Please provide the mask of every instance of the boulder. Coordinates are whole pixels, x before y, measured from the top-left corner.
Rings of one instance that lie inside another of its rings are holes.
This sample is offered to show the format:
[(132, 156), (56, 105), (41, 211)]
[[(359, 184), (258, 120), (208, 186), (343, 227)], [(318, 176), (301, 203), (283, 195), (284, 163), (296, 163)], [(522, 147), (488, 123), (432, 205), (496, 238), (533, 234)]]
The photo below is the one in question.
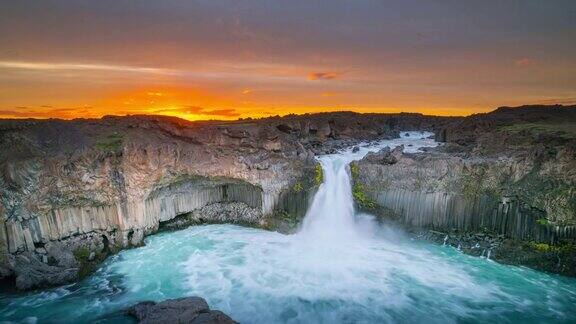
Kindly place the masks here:
[(218, 324), (229, 324), (238, 323), (222, 312), (215, 310), (210, 310), (206, 300), (200, 297), (186, 297), (182, 298), (166, 300), (158, 303), (151, 301), (147, 301), (141, 302), (127, 309), (126, 314), (137, 319), (138, 323), (148, 324), (163, 323)]
[(386, 147), (375, 153), (371, 152), (365, 156), (364, 160), (370, 163), (380, 164), (385, 165), (392, 165), (397, 163), (404, 149), (404, 146), (399, 146), (392, 150), (388, 147)]

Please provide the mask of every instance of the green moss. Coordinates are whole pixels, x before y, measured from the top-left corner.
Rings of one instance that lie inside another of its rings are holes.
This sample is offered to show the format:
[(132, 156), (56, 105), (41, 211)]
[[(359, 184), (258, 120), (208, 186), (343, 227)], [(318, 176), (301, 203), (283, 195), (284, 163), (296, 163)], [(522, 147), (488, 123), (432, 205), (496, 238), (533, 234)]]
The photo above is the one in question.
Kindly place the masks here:
[(100, 140), (96, 143), (96, 148), (103, 152), (108, 153), (118, 153), (122, 151), (122, 147), (124, 138), (124, 136), (117, 133), (116, 133), (109, 135), (104, 138)]
[(543, 226), (548, 225), (549, 222), (548, 221), (546, 218), (541, 218), (536, 221), (537, 223), (538, 224)]
[(293, 191), (297, 193), (302, 191), (303, 189), (302, 183), (298, 181), (299, 182), (296, 182), (293, 188)]
[(358, 167), (356, 163), (351, 163), (350, 166), (350, 171), (352, 180), (353, 180), (357, 179), (358, 173)]
[(547, 252), (551, 250), (551, 248), (549, 244), (543, 243), (531, 243), (532, 247), (536, 250), (542, 252)]
[(323, 172), (322, 167), (320, 163), (317, 163), (315, 166), (315, 174), (314, 181), (315, 185), (320, 185), (323, 181)]
[(353, 185), (352, 186), (352, 194), (355, 201), (359, 207), (370, 210), (376, 208), (377, 204), (369, 198), (365, 191), (365, 187), (359, 182), (358, 177), (358, 166), (356, 163), (352, 163), (348, 166), (350, 167), (350, 172)]
[(376, 203), (371, 200), (367, 195), (365, 192), (364, 188), (361, 184), (357, 183), (355, 183), (352, 188), (352, 192), (354, 200), (357, 202), (360, 207), (368, 209), (372, 209), (376, 207)]

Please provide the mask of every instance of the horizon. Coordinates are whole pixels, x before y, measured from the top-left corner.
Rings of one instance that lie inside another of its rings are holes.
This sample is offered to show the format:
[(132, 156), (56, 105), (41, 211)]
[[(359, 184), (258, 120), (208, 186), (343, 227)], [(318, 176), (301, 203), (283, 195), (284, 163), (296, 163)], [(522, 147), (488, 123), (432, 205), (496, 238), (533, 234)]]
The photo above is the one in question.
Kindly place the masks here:
[(107, 118), (153, 117), (175, 118), (189, 122), (231, 122), (254, 121), (276, 118), (301, 117), (324, 114), (330, 114), (347, 113), (363, 115), (373, 114), (384, 115), (391, 115), (414, 114), (426, 117), (466, 118), (478, 115), (493, 113), (502, 108), (511, 109), (522, 109), (534, 107), (541, 107), (547, 109), (552, 108), (575, 109), (576, 105), (565, 105), (561, 104), (545, 105), (534, 104), (536, 105), (506, 106), (500, 106), (485, 112), (472, 113), (468, 115), (436, 115), (417, 112), (402, 111), (398, 112), (359, 112), (351, 110), (322, 111), (298, 113), (290, 113), (257, 117), (240, 117), (236, 119), (195, 119), (193, 120), (173, 115), (151, 114), (126, 114), (122, 115), (108, 114), (97, 117), (81, 117), (83, 116), (69, 118), (51, 117), (0, 117), (0, 121), (49, 121), (53, 120), (58, 121), (71, 121), (94, 120), (101, 120)]
[(139, 114), (173, 116), (189, 120), (237, 120), (241, 118), (262, 118), (280, 115), (343, 111), (362, 113), (418, 113), (437, 116), (467, 116), (491, 111), (501, 106), (576, 104), (576, 96), (576, 5), (574, 1), (440, 2), (410, 1), (399, 3), (384, 1), (292, 1), (288, 3), (249, 1), (242, 2), (173, 0), (168, 2), (140, 1), (136, 3), (117, 1), (79, 3), (63, 0), (41, 2), (25, 0), (0, 4), (0, 104), (0, 119), (96, 118)]

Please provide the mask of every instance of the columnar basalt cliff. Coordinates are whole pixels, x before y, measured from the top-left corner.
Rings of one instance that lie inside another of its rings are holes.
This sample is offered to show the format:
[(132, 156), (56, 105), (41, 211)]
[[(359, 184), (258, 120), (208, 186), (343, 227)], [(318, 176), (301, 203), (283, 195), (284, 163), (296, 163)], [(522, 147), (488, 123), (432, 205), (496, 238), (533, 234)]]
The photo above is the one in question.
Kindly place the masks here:
[[(144, 235), (156, 232), (161, 223), (214, 204), (231, 205), (251, 211), (234, 215), (234, 219), (204, 219), (208, 221), (236, 222), (260, 225), (281, 203), (281, 194), (293, 186), (295, 182), (314, 170), (313, 154), (284, 134), (265, 127), (249, 127), (183, 126), (171, 120), (148, 118), (108, 118), (101, 121), (75, 121), (15, 122), (5, 125), (2, 134), (2, 225), (0, 231), (3, 275), (16, 274), (16, 285), (21, 288), (62, 283), (89, 272), (107, 254), (121, 248), (141, 244)], [(220, 215), (204, 213), (203, 217)]]
[(397, 136), (399, 130), (405, 128), (436, 130), (439, 125), (446, 125), (454, 118), (426, 117), (418, 114), (362, 115), (351, 113), (334, 113), (230, 122), (189, 122), (175, 118), (146, 116), (108, 117), (98, 120), (8, 120), (0, 122), (0, 277), (15, 279), (16, 286), (22, 289), (66, 283), (88, 274), (108, 255), (121, 249), (142, 244), (143, 237), (162, 229), (172, 229), (199, 223), (228, 222), (286, 231), (292, 230), (304, 215), (310, 200), (322, 178), (321, 170), (314, 159), (314, 153), (329, 152), (358, 141)]
[(331, 113), (228, 122), (189, 122), (175, 118), (146, 116), (108, 117), (97, 120), (7, 120), (0, 122), (0, 277), (12, 281), (22, 289), (66, 283), (88, 274), (107, 256), (121, 249), (142, 244), (144, 237), (157, 231), (205, 223), (233, 223), (289, 232), (297, 226), (322, 179), (322, 171), (314, 159), (315, 154), (330, 153), (361, 141), (397, 137), (400, 130), (429, 130), (447, 144), (433, 151), (412, 155), (396, 152), (381, 152), (353, 165), (354, 195), (361, 206), (390, 216), (415, 231), (422, 231), (429, 238), (457, 245), (472, 253), (491, 253), (493, 258), (566, 274), (574, 274), (575, 178), (574, 107), (529, 107), (520, 109), (501, 108), (493, 113), (463, 118), (428, 117), (417, 114), (377, 114)]
[(361, 207), (375, 211), (389, 219), (393, 219), (414, 232), (441, 243), (453, 244), (471, 254), (489, 256), (503, 262), (527, 265), (538, 269), (576, 276), (576, 173), (576, 107), (526, 107), (513, 109), (503, 108), (492, 113), (460, 120), (437, 132), (439, 139), (448, 141), (442, 147), (415, 154), (403, 154), (401, 148), (391, 151), (387, 150), (368, 156), (351, 166), (356, 200)]

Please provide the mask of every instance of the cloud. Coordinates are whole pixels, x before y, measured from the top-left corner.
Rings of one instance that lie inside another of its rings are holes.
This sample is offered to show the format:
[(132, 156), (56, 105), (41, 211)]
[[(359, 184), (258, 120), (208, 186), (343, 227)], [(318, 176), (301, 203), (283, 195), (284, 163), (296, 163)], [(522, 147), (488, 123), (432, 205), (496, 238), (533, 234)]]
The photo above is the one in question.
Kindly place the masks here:
[(537, 64), (536, 60), (529, 58), (523, 58), (519, 59), (514, 62), (515, 66), (519, 67), (523, 67), (532, 66)]
[[(49, 76), (61, 77), (62, 72), (73, 72), (85, 75), (92, 78), (95, 73), (124, 75), (129, 73), (133, 77), (143, 75), (154, 77), (175, 77), (207, 80), (243, 80), (263, 82), (280, 81), (284, 82), (290, 80), (301, 82), (302, 71), (294, 72), (292, 65), (278, 64), (252, 64), (248, 63), (216, 64), (199, 65), (192, 68), (169, 68), (158, 66), (154, 67), (150, 66), (104, 64), (96, 64), (77, 62), (66, 62), (56, 63), (48, 62), (0, 61), (0, 73), (4, 70), (19, 72), (26, 72), (31, 71)], [(166, 94), (154, 92), (147, 94), (152, 97), (160, 97)], [(330, 78), (331, 73), (321, 73), (319, 77)], [(337, 76), (333, 72), (333, 77)]]
[(241, 114), (234, 109), (207, 109), (202, 107), (196, 106), (189, 106), (187, 107), (175, 108), (171, 108), (155, 110), (153, 113), (158, 114), (188, 114), (209, 116), (228, 117), (239, 117)]
[(92, 110), (92, 107), (88, 106), (72, 107), (74, 108), (55, 107), (44, 105), (37, 107), (29, 107), (19, 106), (12, 109), (4, 109), (0, 110), (0, 118), (60, 118), (69, 119), (79, 117), (95, 117), (99, 116), (97, 112), (95, 114)]
[(313, 72), (308, 75), (308, 79), (311, 80), (333, 80), (338, 78), (340, 76), (335, 72)]
[[(6, 110), (0, 110), (0, 117), (17, 118), (29, 118), (36, 117), (36, 114), (32, 112), (28, 111), (7, 110)], [(19, 109), (22, 107), (17, 107), (15, 108)]]
[(576, 104), (576, 97), (569, 97), (565, 98), (559, 98), (549, 99), (543, 100), (538, 103), (542, 104), (555, 104), (572, 105)]
[(94, 64), (74, 63), (57, 63), (35, 62), (2, 61), (0, 61), (0, 68), (35, 70), (97, 70), (106, 71), (129, 72), (160, 74), (173, 74), (177, 72), (169, 69), (119, 65)]

